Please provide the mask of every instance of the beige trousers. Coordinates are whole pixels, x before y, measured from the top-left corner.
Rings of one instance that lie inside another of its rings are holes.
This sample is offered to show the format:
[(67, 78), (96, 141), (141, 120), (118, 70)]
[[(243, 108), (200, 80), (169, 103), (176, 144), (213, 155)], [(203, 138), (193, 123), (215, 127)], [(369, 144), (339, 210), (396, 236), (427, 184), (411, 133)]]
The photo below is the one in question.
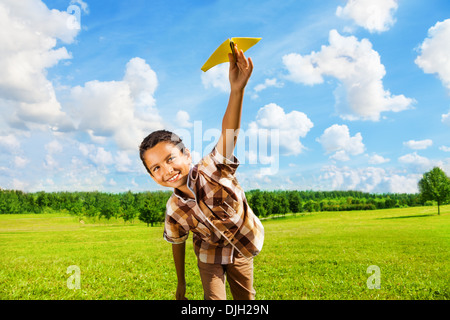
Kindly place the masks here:
[(226, 296), (225, 277), (229, 285), (234, 300), (254, 300), (256, 292), (253, 287), (253, 259), (248, 260), (240, 254), (239, 254), (234, 257), (234, 263), (225, 265), (217, 264), (208, 264), (198, 261), (198, 266), (204, 291), (204, 300), (226, 300)]

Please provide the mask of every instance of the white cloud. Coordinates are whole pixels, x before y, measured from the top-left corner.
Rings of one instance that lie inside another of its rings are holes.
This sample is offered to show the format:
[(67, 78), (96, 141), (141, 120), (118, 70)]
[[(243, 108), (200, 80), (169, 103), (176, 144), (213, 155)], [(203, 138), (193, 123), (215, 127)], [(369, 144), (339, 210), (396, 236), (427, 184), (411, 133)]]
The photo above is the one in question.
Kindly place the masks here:
[(415, 151), (414, 153), (408, 154), (405, 155), (398, 158), (399, 162), (409, 166), (411, 171), (418, 173), (422, 173), (427, 171), (431, 169), (432, 167), (437, 166), (441, 167), (443, 164), (443, 162), (439, 160), (431, 160), (425, 157), (418, 155)]
[(190, 117), (189, 113), (183, 110), (181, 110), (177, 112), (175, 120), (178, 125), (179, 126), (183, 128), (189, 128), (193, 127), (193, 124), (194, 123), (190, 122)]
[(132, 162), (127, 153), (123, 151), (120, 151), (116, 154), (118, 155), (114, 157), (114, 161), (116, 168), (118, 172), (132, 172), (132, 170), (130, 167), (132, 166)]
[(385, 158), (382, 156), (377, 154), (373, 154), (373, 155), (369, 157), (369, 164), (381, 164), (385, 163), (390, 162), (390, 159), (386, 158)]
[(422, 176), (421, 174), (409, 174), (405, 176), (397, 175), (395, 174), (386, 178), (389, 188), (389, 192), (394, 193), (419, 193), (418, 187), (418, 183)]
[(286, 78), (298, 83), (302, 83), (307, 85), (311, 85), (323, 83), (325, 81), (322, 77), (322, 71), (320, 70), (317, 62), (313, 60), (313, 55), (317, 55), (314, 51), (312, 54), (307, 56), (302, 56), (298, 54), (292, 53), (282, 57), (283, 63), (289, 72), (290, 73)]
[(52, 154), (48, 154), (45, 156), (45, 160), (43, 164), (43, 167), (49, 170), (55, 171), (59, 168), (59, 164), (54, 158)]
[(429, 159), (425, 157), (422, 157), (415, 152), (410, 154), (409, 154), (399, 157), (399, 161), (403, 163), (410, 164), (418, 164), (427, 166), (431, 163)]
[(8, 134), (10, 135), (0, 136), (0, 148), (1, 148), (11, 153), (13, 153), (17, 152), (20, 148), (20, 143), (16, 136), (12, 134)]
[(61, 153), (63, 151), (63, 147), (57, 140), (53, 140), (45, 145), (44, 147), (47, 152), (47, 153), (44, 160), (43, 167), (48, 170), (50, 171), (57, 172), (63, 170), (62, 166), (60, 166), (59, 162), (56, 160), (54, 155), (57, 154)]
[(94, 147), (93, 145), (89, 145), (81, 143), (79, 145), (79, 149), (83, 156), (86, 157), (87, 157)]
[(325, 130), (321, 137), (316, 139), (322, 146), (325, 150), (327, 154), (334, 153), (330, 158), (340, 161), (346, 161), (350, 160), (349, 155), (358, 155), (364, 153), (365, 147), (362, 141), (362, 137), (361, 133), (357, 133), (355, 136), (351, 137), (350, 135), (349, 128), (345, 125), (339, 125), (335, 124)]
[(24, 168), (30, 161), (30, 160), (24, 157), (19, 156), (15, 156), (14, 161), (15, 167), (18, 168)]
[(228, 92), (230, 89), (228, 76), (229, 72), (229, 64), (221, 64), (212, 68), (206, 72), (202, 72), (201, 77), (202, 82), (203, 86), (207, 89), (213, 87), (211, 88), (216, 88), (223, 92)]
[(425, 149), (429, 147), (433, 144), (432, 140), (428, 139), (424, 140), (420, 140), (418, 141), (412, 140), (402, 143), (406, 146), (414, 150), (421, 150)]
[(90, 157), (93, 162), (97, 165), (104, 166), (108, 165), (113, 164), (113, 158), (111, 152), (107, 151), (102, 147), (99, 147), (96, 153)]
[(352, 19), (357, 25), (366, 29), (372, 33), (375, 32), (381, 32), (389, 30), (390, 27), (394, 25), (395, 19), (393, 16), (398, 7), (398, 0), (348, 0), (348, 1), (345, 7), (338, 6), (336, 13), (337, 16), (343, 18)]
[(283, 86), (283, 84), (279, 82), (277, 82), (279, 81), (275, 78), (271, 79), (266, 79), (264, 83), (256, 85), (254, 89), (255, 92), (259, 92), (269, 87), (274, 87), (279, 88)]
[[(250, 135), (257, 135), (260, 139), (265, 135), (270, 135), (271, 129), (278, 133), (278, 141), (281, 153), (288, 155), (296, 155), (301, 153), (304, 147), (299, 139), (305, 137), (310, 130), (314, 126), (311, 120), (302, 112), (296, 111), (292, 111), (289, 113), (285, 113), (284, 109), (274, 103), (270, 103), (259, 110), (256, 117), (256, 121), (250, 123), (249, 128), (247, 133)], [(276, 141), (271, 141), (272, 145)]]
[[(107, 151), (102, 147), (96, 147), (95, 145), (89, 144), (79, 143), (79, 149), (82, 155), (87, 158), (94, 164), (97, 166), (106, 166), (110, 165), (114, 163), (113, 158), (111, 152)], [(119, 159), (124, 160), (123, 154), (119, 154)]]
[(99, 168), (90, 164), (86, 164), (84, 160), (74, 157), (70, 163), (70, 166), (66, 169), (65, 169), (61, 179), (63, 179), (64, 183), (63, 186), (64, 190), (73, 191), (87, 191), (104, 190), (103, 184), (107, 181), (106, 179), (105, 170), (99, 170)]
[(445, 152), (450, 152), (450, 147), (445, 146), (441, 146), (439, 149)]
[(450, 90), (450, 18), (441, 22), (438, 22), (428, 30), (428, 36), (420, 46), (420, 55), (416, 58), (415, 63), (426, 73), (432, 74), (436, 73), (445, 87)]
[(22, 181), (15, 178), (14, 178), (10, 187), (12, 187), (13, 190), (25, 190), (29, 185), (29, 183), (27, 182)]
[(133, 120), (134, 112), (134, 107), (129, 86), (125, 83), (121, 81), (102, 82), (95, 80), (85, 83), (84, 87), (78, 86), (73, 88), (71, 94), (73, 99), (80, 108), (79, 113), (81, 120), (79, 128), (83, 130), (91, 129), (94, 135), (103, 136), (111, 136), (122, 126)]
[(150, 132), (162, 128), (162, 120), (154, 106), (155, 102), (153, 95), (157, 86), (156, 74), (142, 58), (132, 58), (126, 66), (125, 76), (122, 81), (107, 81), (103, 82), (95, 80), (87, 82), (83, 87), (78, 86), (71, 89), (71, 102), (73, 113), (78, 115), (79, 129), (88, 132), (94, 140), (99, 137), (113, 137), (118, 147), (122, 150), (135, 150), (144, 137)]
[(2, 73), (0, 80), (0, 100), (8, 101), (8, 108), (4, 111), (11, 125), (25, 127), (29, 123), (34, 123), (50, 125), (59, 130), (65, 131), (73, 128), (69, 118), (63, 111), (55, 96), (55, 92), (52, 84), (47, 78), (47, 69), (57, 64), (62, 60), (71, 58), (65, 47), (57, 48), (58, 40), (67, 43), (73, 42), (78, 31), (67, 27), (67, 22), (70, 16), (66, 11), (49, 10), (41, 0), (25, 0), (21, 1), (5, 0), (0, 3), (0, 41), (2, 45), (0, 52), (0, 69)]
[(158, 85), (157, 75), (146, 62), (143, 58), (135, 57), (128, 62), (126, 66), (126, 70), (125, 75), (123, 81), (129, 86), (130, 90), (130, 94), (137, 106), (144, 107), (153, 107), (156, 103), (156, 102), (153, 96), (155, 92)]
[(339, 150), (341, 151), (338, 151), (332, 155), (331, 154), (330, 159), (332, 159), (338, 161), (343, 161), (341, 162), (349, 161), (350, 159), (349, 155), (343, 150)]
[(284, 86), (284, 84), (279, 82), (278, 79), (274, 78), (270, 79), (265, 79), (265, 82), (261, 84), (256, 85), (254, 88), (254, 93), (251, 97), (255, 99), (258, 98), (258, 94), (257, 93), (262, 91), (270, 87), (280, 88)]
[(329, 190), (359, 190), (365, 192), (370, 192), (375, 193), (379, 192), (402, 193), (417, 193), (418, 191), (417, 184), (421, 177), (421, 174), (407, 174), (403, 175), (380, 168), (371, 167), (363, 168), (356, 168), (329, 166), (322, 167), (322, 174), (319, 179), (322, 183), (322, 188)]
[(448, 114), (443, 114), (441, 117), (441, 119), (442, 123), (443, 123), (448, 126), (450, 126), (450, 112), (446, 113)]
[(45, 148), (49, 154), (53, 154), (62, 152), (63, 148), (61, 144), (56, 140), (53, 140), (53, 141), (45, 145)]
[(386, 73), (385, 68), (381, 63), (379, 54), (373, 49), (369, 40), (365, 39), (359, 41), (353, 36), (346, 37), (341, 35), (335, 30), (331, 30), (329, 36), (329, 46), (323, 46), (319, 52), (313, 52), (309, 55), (304, 56), (294, 53), (283, 56), (283, 62), (289, 73), (286, 78), (295, 82), (312, 85), (324, 82), (323, 76), (332, 76), (339, 80), (340, 84), (335, 91), (336, 109), (341, 118), (348, 120), (366, 120), (379, 121), (381, 113), (389, 111), (396, 112), (408, 109), (415, 101), (402, 95), (392, 95), (389, 91), (384, 89), (382, 80)]

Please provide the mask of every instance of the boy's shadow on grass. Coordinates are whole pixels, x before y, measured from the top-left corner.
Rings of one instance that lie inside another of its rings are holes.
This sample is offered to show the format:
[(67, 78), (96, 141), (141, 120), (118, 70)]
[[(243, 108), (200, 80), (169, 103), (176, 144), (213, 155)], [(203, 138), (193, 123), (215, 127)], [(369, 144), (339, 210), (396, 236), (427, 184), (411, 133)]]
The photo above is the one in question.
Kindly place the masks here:
[(435, 214), (425, 214), (421, 215), (416, 215), (402, 216), (390, 217), (380, 218), (376, 218), (376, 220), (380, 220), (397, 219), (412, 218), (427, 217), (431, 217), (437, 215)]

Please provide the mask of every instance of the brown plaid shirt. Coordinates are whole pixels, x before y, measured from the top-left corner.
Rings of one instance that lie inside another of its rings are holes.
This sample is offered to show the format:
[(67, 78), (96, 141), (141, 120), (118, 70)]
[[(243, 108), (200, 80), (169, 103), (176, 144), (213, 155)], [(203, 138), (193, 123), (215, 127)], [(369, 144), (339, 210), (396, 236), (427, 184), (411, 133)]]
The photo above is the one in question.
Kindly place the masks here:
[(235, 177), (235, 172), (240, 163), (233, 155), (231, 160), (225, 158), (215, 149), (206, 156), (195, 166), (190, 170), (187, 182), (189, 188), (194, 194), (196, 199), (185, 199), (179, 190), (175, 189), (167, 203), (165, 220), (164, 237), (170, 243), (179, 244), (185, 242), (188, 237), (189, 229), (193, 234), (194, 250), (199, 260), (205, 263), (228, 264), (232, 263), (235, 250), (247, 258), (251, 258), (257, 255), (262, 248), (264, 239), (264, 229), (260, 221), (248, 205), (244, 192)]

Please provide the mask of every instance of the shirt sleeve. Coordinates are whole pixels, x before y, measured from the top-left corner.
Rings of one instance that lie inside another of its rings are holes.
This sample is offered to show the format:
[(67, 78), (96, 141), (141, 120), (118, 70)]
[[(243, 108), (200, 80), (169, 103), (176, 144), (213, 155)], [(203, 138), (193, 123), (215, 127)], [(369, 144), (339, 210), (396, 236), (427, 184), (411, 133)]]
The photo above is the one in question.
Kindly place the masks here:
[(227, 171), (228, 174), (234, 175), (240, 163), (239, 162), (237, 158), (233, 155), (229, 158), (224, 157), (223, 155), (218, 152), (217, 148), (214, 148), (210, 155), (210, 156), (217, 168)]
[(189, 234), (189, 231), (184, 229), (181, 224), (175, 221), (176, 220), (170, 217), (166, 217), (163, 236), (166, 241), (173, 244), (180, 244), (184, 243), (187, 239)]

